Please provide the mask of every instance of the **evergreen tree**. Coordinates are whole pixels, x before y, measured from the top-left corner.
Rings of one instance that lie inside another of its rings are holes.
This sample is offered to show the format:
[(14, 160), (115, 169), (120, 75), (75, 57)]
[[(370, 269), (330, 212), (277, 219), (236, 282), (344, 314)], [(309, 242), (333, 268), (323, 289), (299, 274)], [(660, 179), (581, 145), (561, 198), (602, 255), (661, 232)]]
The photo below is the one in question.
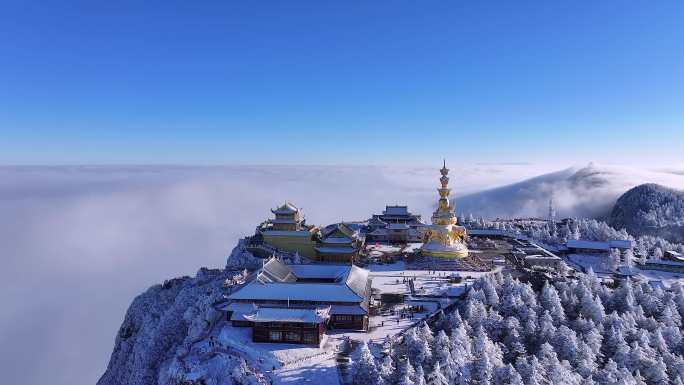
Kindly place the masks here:
[(428, 374), (426, 383), (429, 385), (450, 385), (447, 379), (442, 372), (439, 361), (437, 361), (434, 366), (432, 371)]
[(429, 342), (423, 337), (418, 335), (416, 328), (412, 328), (405, 334), (405, 340), (409, 355), (418, 366), (429, 363), (432, 358), (432, 351)]
[(456, 328), (457, 329), (463, 322), (463, 318), (462, 320), (460, 312), (458, 309), (452, 313), (448, 314), (446, 318), (446, 323), (445, 330), (450, 336)]
[(449, 338), (443, 330), (438, 333), (433, 345), (434, 347), (433, 351), (433, 355), (435, 362), (441, 362), (442, 364), (446, 363), (448, 357), (450, 359), (450, 342)]
[(644, 377), (642, 377), (639, 370), (636, 370), (636, 372), (634, 376), (635, 381), (635, 385), (646, 385), (646, 383)]
[(624, 253), (623, 255), (624, 263), (627, 267), (633, 267), (635, 258), (634, 253), (631, 249), (627, 249)]
[(502, 355), (500, 351), (492, 342), (482, 328), (478, 328), (474, 339), (473, 340), (472, 351), (473, 359), (471, 377), (471, 381), (475, 384), (486, 385), (490, 384), (496, 367), (502, 364)]
[(409, 378), (413, 383), (415, 380), (416, 372), (409, 358), (407, 358), (402, 366), (401, 365), (400, 371), (400, 375), (403, 379), (405, 377)]
[(560, 360), (567, 360), (572, 363), (577, 362), (578, 352), (579, 349), (577, 339), (575, 332), (566, 326), (564, 325), (557, 329), (556, 335), (552, 337), (552, 345), (557, 353)]
[(364, 342), (361, 347), (359, 359), (354, 363), (352, 372), (354, 373), (352, 381), (352, 385), (376, 385), (382, 383), (375, 362), (375, 360), (369, 349), (367, 344)]
[(554, 326), (558, 327), (566, 321), (566, 317), (562, 306), (560, 298), (556, 289), (546, 281), (541, 293), (540, 298), (540, 303), (543, 309), (549, 312), (554, 322)]
[(653, 251), (652, 258), (653, 260), (657, 261), (662, 260), (664, 254), (661, 248), (659, 247), (655, 247)]
[(384, 358), (382, 363), (379, 369), (379, 373), (385, 384), (389, 384), (394, 383), (395, 377), (395, 369), (393, 360), (391, 355), (387, 354)]
[(406, 374), (401, 374), (398, 383), (398, 385), (415, 385), (415, 383), (411, 378), (410, 376)]
[(472, 329), (475, 330), (484, 325), (483, 323), (487, 316), (487, 311), (483, 303), (479, 300), (468, 300), (466, 303), (465, 317), (469, 324)]
[(537, 340), (540, 345), (546, 342), (550, 342), (554, 337), (556, 333), (556, 327), (554, 326), (553, 319), (548, 311), (545, 311), (539, 321), (539, 327), (537, 335)]
[(486, 304), (490, 306), (494, 307), (498, 306), (499, 302), (499, 297), (496, 290), (493, 282), (489, 279), (484, 279), (482, 289), (485, 295)]
[(417, 364), (416, 369), (414, 383), (416, 385), (427, 385), (426, 383), (424, 371), (423, 367)]
[(507, 317), (505, 324), (505, 329), (507, 333), (504, 339), (504, 356), (506, 362), (515, 362), (518, 357), (522, 356), (526, 353), (525, 340), (521, 333), (521, 328), (518, 320), (514, 317)]
[(620, 312), (632, 312), (634, 308), (635, 300), (631, 282), (628, 280), (623, 280), (620, 285), (618, 289), (614, 292), (614, 302), (616, 310)]
[(420, 325), (418, 329), (418, 337), (427, 341), (429, 345), (430, 344), (434, 341), (434, 337), (432, 333), (432, 331), (429, 326), (424, 320)]

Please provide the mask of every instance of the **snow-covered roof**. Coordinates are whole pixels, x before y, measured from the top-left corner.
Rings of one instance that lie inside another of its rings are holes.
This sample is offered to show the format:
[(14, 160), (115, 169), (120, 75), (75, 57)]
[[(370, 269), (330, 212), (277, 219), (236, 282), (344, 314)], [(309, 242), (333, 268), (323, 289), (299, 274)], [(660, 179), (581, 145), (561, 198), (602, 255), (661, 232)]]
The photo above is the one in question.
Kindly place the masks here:
[(246, 314), (243, 316), (246, 320), (257, 323), (264, 322), (284, 322), (307, 323), (320, 323), (329, 318), (330, 307), (318, 308), (296, 308), (274, 307), (262, 307), (257, 308), (255, 312), (251, 314)]
[(401, 223), (391, 223), (386, 227), (390, 230), (405, 230), (409, 229), (409, 226), (405, 224)]
[(632, 241), (630, 240), (611, 240), (609, 241), (611, 249), (612, 248), (624, 249), (628, 249), (632, 248)]
[(289, 267), (277, 259), (275, 258), (271, 258), (264, 264), (262, 268), (259, 272), (257, 276), (257, 280), (262, 283), (275, 282), (296, 282), (297, 279)]
[(356, 305), (331, 305), (330, 310), (331, 315), (341, 314), (354, 315), (364, 315), (369, 313), (360, 306)]
[(675, 261), (684, 262), (684, 255), (682, 255), (682, 254), (672, 250), (668, 250), (665, 254), (671, 259)]
[(583, 249), (604, 250), (609, 250), (610, 248), (627, 249), (632, 248), (632, 242), (629, 240), (621, 240), (599, 241), (575, 240), (569, 240), (566, 245), (569, 248)]
[(288, 202), (285, 202), (285, 203), (276, 209), (271, 209), (272, 213), (277, 214), (293, 214), (299, 211), (297, 207), (292, 204)]
[(352, 242), (352, 239), (348, 237), (335, 237), (332, 236), (328, 237), (324, 237), (322, 240), (323, 243), (332, 244), (347, 244)]
[(398, 206), (386, 206), (385, 210), (383, 211), (383, 215), (400, 215), (398, 216), (411, 215), (408, 211), (407, 206), (400, 206), (396, 205)]
[(560, 258), (556, 256), (550, 255), (542, 255), (536, 254), (538, 255), (528, 255), (523, 258), (526, 260), (560, 260)]
[(366, 296), (367, 292), (370, 288), (368, 276), (369, 276), (369, 271), (354, 265), (351, 265), (350, 271), (347, 277), (346, 284), (355, 294), (362, 298)]
[(301, 265), (288, 265), (288, 266), (297, 278), (312, 279), (318, 278), (325, 279), (333, 279), (340, 278), (349, 273), (350, 265), (332, 265), (310, 264), (303, 264)]
[(610, 243), (608, 242), (593, 241), (581, 240), (568, 240), (567, 244), (566, 244), (568, 248), (583, 249), (602, 250), (606, 250), (606, 251), (610, 249)]
[(497, 236), (506, 236), (510, 235), (507, 231), (494, 229), (469, 229), (466, 234), (476, 236), (480, 235), (484, 236), (488, 235)]
[(376, 236), (380, 236), (387, 235), (388, 233), (387, 229), (382, 228), (378, 228), (371, 232), (370, 234)]
[(219, 310), (226, 311), (245, 313), (251, 312), (255, 310), (255, 306), (250, 303), (227, 302), (218, 307)]
[[(237, 291), (228, 296), (229, 299), (240, 300), (287, 300), (345, 302), (363, 302), (368, 294), (368, 271), (353, 265), (287, 265), (275, 258), (271, 258), (264, 265), (253, 280)], [(318, 278), (332, 281), (330, 282), (315, 282), (305, 281)]]
[(375, 225), (382, 226), (386, 225), (386, 222), (385, 222), (378, 217), (379, 216), (374, 215), (369, 221), (368, 224), (371, 225)]
[(637, 274), (637, 272), (635, 270), (635, 269), (625, 265), (619, 265), (618, 268), (619, 273), (626, 276), (632, 276)]
[(361, 302), (365, 299), (358, 295), (345, 284), (331, 283), (261, 283), (257, 281), (252, 281), (244, 287), (230, 295), (229, 298), (235, 300), (269, 300), (273, 301), (290, 299), (294, 301), (339, 302)]
[(646, 264), (660, 265), (677, 266), (684, 266), (684, 262), (669, 260), (648, 260), (647, 259)]
[(359, 235), (358, 229), (354, 229), (355, 226), (352, 226), (345, 223), (338, 223), (327, 226), (321, 232), (324, 238), (338, 231), (343, 235), (351, 239), (357, 238)]

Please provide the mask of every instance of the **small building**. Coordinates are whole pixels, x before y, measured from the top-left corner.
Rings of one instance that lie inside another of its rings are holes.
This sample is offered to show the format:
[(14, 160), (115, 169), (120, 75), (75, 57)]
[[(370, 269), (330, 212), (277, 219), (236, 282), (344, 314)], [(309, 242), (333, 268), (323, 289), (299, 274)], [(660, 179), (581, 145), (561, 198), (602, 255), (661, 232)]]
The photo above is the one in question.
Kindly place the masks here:
[(684, 262), (669, 260), (646, 260), (646, 262), (640, 265), (640, 268), (646, 270), (656, 270), (674, 272), (680, 273), (684, 272)]
[(548, 255), (534, 254), (536, 255), (525, 255), (524, 260), (525, 265), (531, 268), (539, 268), (558, 269), (561, 265), (563, 263), (562, 259), (556, 256)]
[(662, 280), (649, 280), (648, 282), (649, 286), (655, 290), (658, 289), (662, 290), (666, 290), (667, 289), (665, 285)]
[(245, 317), (254, 313), (255, 309), (267, 307), (272, 308), (284, 308), (315, 309), (320, 313), (320, 309), (330, 307), (325, 324), (326, 328), (361, 330), (367, 330), (371, 290), (371, 282), (368, 271), (353, 265), (315, 265), (311, 264), (297, 265), (287, 265), (276, 258), (270, 258), (258, 272), (252, 275), (252, 279), (240, 289), (227, 296), (228, 302), (219, 309), (225, 311), (229, 320), (236, 326), (254, 326), (253, 318)]
[(354, 229), (350, 224), (342, 223), (338, 223), (326, 227), (320, 231), (320, 237), (315, 247), (316, 255), (316, 260), (323, 262), (346, 263), (352, 263), (358, 256), (359, 251), (363, 248), (365, 238), (358, 229)]
[(468, 237), (482, 237), (498, 239), (508, 238), (512, 238), (516, 234), (513, 234), (504, 230), (496, 229), (468, 229)]
[(684, 262), (684, 256), (680, 253), (673, 250), (669, 250), (664, 252), (664, 258), (670, 260), (680, 262)]
[(617, 249), (623, 251), (632, 248), (632, 241), (628, 240), (593, 241), (581, 240), (569, 240), (566, 244), (568, 254), (602, 254), (609, 255), (611, 249)]
[(398, 243), (419, 242), (421, 239), (419, 228), (426, 225), (421, 221), (421, 216), (409, 212), (407, 206), (394, 205), (396, 206), (387, 206), (382, 214), (373, 215), (368, 221), (368, 229), (366, 238), (368, 241), (381, 242)]
[(257, 235), (266, 243), (276, 249), (292, 253), (296, 252), (303, 256), (310, 258), (316, 258), (315, 243), (315, 237), (319, 229), (314, 226), (307, 225), (300, 209), (291, 203), (287, 202), (277, 208), (271, 210), (275, 217), (264, 222), (257, 229)]
[(282, 307), (259, 306), (250, 314), (243, 315), (244, 319), (253, 324), (252, 333), (252, 341), (257, 342), (286, 343), (295, 343), (314, 344), (319, 345), (326, 330), (326, 323), (329, 318), (330, 306), (324, 307), (292, 308)]

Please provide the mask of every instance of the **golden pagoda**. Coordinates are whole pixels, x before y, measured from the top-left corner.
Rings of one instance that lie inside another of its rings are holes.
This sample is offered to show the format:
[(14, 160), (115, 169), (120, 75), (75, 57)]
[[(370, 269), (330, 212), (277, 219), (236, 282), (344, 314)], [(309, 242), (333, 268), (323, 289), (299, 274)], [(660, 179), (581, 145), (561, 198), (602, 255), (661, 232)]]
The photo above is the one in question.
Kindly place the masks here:
[(457, 225), (457, 219), (454, 210), (449, 201), (448, 174), (449, 170), (444, 162), (443, 168), (440, 170), (441, 176), (440, 180), (441, 186), (438, 190), (440, 197), (438, 203), (438, 207), (432, 216), (432, 225), (422, 227), (424, 244), (421, 248), (421, 254), (427, 256), (445, 258), (462, 258), (468, 256), (468, 250), (465, 244), (466, 237), (467, 237), (465, 228)]

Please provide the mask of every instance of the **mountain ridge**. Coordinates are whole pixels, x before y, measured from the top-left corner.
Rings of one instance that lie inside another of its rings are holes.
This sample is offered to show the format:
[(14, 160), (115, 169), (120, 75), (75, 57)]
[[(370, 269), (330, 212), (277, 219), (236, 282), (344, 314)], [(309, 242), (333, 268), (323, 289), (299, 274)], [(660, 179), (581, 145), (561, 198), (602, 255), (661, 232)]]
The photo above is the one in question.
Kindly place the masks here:
[(619, 197), (610, 214), (609, 223), (613, 228), (624, 228), (632, 235), (656, 235), (673, 242), (684, 243), (684, 191), (653, 183), (646, 183), (635, 187), (627, 191)]
[(654, 182), (684, 189), (684, 175), (646, 170), (635, 170), (622, 167), (590, 164), (584, 167), (573, 167), (562, 170), (544, 174), (510, 184), (456, 197), (456, 206), (459, 213), (466, 214), (470, 213), (487, 218), (504, 217), (548, 217), (549, 201), (552, 200), (558, 217), (586, 217), (600, 219), (607, 219), (619, 197), (630, 189), (641, 184)]

